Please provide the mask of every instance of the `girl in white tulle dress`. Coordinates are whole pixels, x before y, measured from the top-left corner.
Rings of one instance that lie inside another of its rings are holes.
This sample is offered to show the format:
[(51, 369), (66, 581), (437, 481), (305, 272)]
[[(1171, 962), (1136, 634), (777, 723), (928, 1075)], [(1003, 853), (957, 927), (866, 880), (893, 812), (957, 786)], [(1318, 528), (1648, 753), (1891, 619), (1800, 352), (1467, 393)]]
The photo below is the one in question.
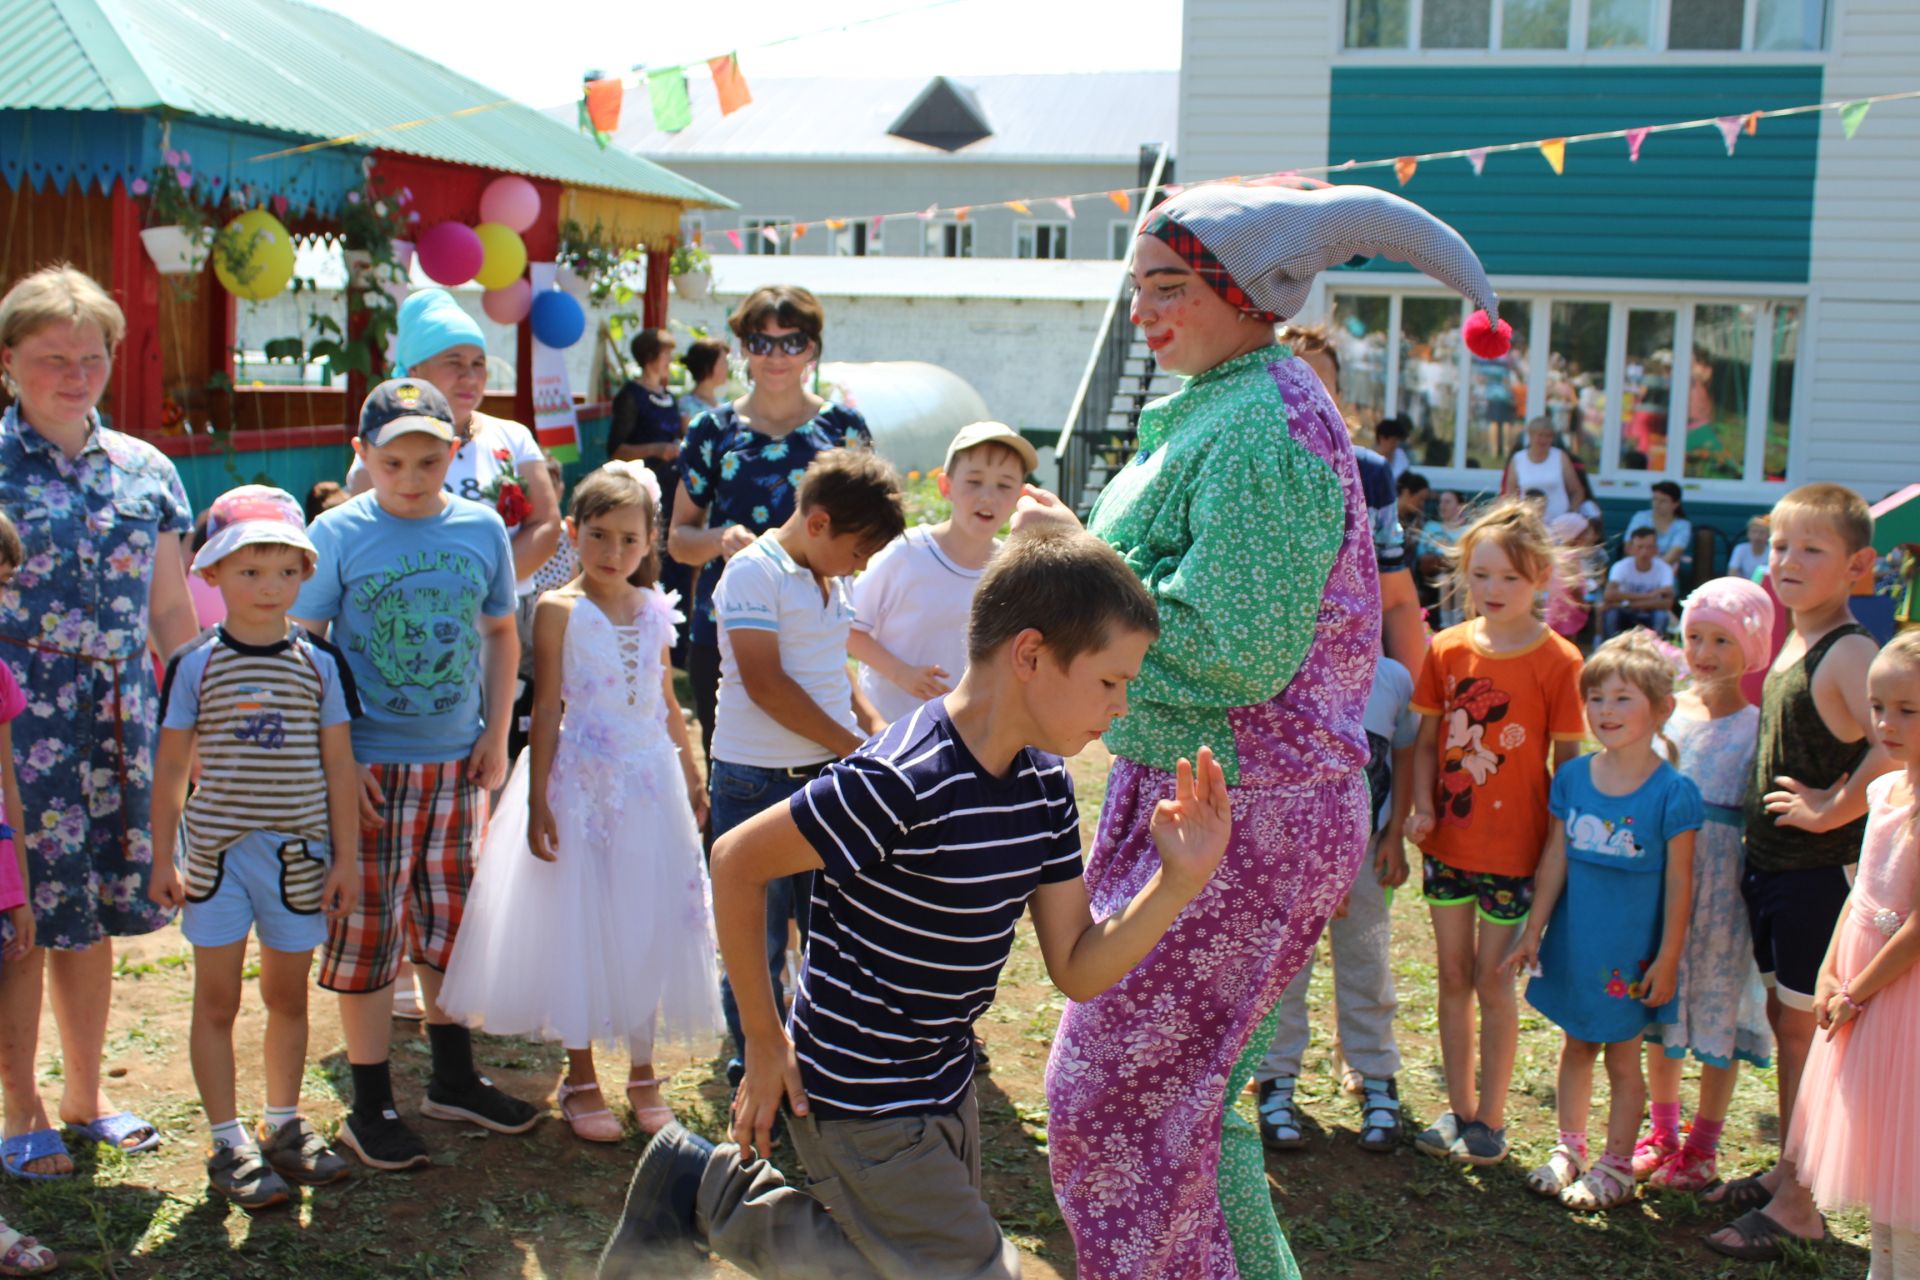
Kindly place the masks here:
[(580, 560), (580, 577), (540, 598), (534, 624), (536, 694), (531, 735), (493, 815), (440, 1004), (453, 1019), (498, 1034), (530, 1034), (566, 1046), (570, 1070), (558, 1093), (562, 1115), (583, 1140), (617, 1141), (622, 1128), (600, 1093), (592, 1046), (624, 1047), (632, 1059), (627, 1095), (641, 1130), (654, 1133), (671, 1121), (650, 1062), (656, 1039), (693, 1039), (717, 1034), (720, 1018), (710, 899), (698, 827), (707, 802), (665, 658), (680, 614), (655, 585), (658, 485), (641, 465), (614, 462), (593, 473), (576, 489), (566, 529)]

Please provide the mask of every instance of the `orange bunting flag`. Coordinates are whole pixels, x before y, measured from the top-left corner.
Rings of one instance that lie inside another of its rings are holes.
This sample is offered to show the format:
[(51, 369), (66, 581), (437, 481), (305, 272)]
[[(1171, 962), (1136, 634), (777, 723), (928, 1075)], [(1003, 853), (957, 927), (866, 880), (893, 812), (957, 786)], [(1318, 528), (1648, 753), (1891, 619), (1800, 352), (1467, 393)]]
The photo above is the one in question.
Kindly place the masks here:
[(846, 220), (829, 218), (825, 220), (825, 225), (831, 230), (837, 231), (845, 228), (847, 224)]
[(723, 117), (753, 102), (749, 88), (741, 73), (737, 55), (731, 54), (710, 59), (709, 63)]
[(798, 239), (803, 238), (808, 234), (809, 224), (802, 222), (794, 225), (792, 229), (793, 238)]
[(1014, 211), (1024, 215), (1031, 213), (1031, 208), (1023, 201), (1015, 200), (1007, 202), (1007, 207)]
[(967, 221), (970, 210), (970, 206), (961, 206), (955, 209), (954, 217), (956, 222), (963, 222)]
[(624, 97), (623, 82), (617, 78), (603, 78), (588, 81), (584, 87), (585, 111), (593, 130), (607, 135), (617, 131)]
[(1556, 175), (1563, 174), (1566, 141), (1563, 137), (1543, 141), (1538, 144), (1541, 153)]
[(1125, 190), (1115, 190), (1107, 193), (1110, 200), (1123, 212), (1131, 213), (1131, 199), (1129, 193)]
[(1403, 156), (1396, 159), (1394, 163), (1394, 170), (1399, 186), (1405, 186), (1416, 173), (1418, 161), (1412, 156)]
[(1744, 128), (1747, 136), (1756, 136), (1760, 115), (1759, 111), (1749, 112), (1744, 121)]

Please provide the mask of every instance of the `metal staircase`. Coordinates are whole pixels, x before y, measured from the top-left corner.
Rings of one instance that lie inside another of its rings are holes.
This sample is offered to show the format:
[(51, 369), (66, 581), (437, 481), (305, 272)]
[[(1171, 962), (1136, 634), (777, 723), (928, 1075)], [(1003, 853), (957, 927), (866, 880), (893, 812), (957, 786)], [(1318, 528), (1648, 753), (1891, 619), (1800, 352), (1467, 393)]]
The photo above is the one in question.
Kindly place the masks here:
[[(1131, 458), (1136, 446), (1138, 420), (1144, 405), (1177, 389), (1180, 380), (1159, 370), (1145, 342), (1128, 318), (1131, 282), (1123, 276), (1108, 307), (1056, 448), (1059, 476), (1056, 493), (1084, 518), (1109, 479)], [(1144, 222), (1170, 175), (1167, 148), (1164, 144), (1142, 152), (1143, 191), (1136, 227)]]

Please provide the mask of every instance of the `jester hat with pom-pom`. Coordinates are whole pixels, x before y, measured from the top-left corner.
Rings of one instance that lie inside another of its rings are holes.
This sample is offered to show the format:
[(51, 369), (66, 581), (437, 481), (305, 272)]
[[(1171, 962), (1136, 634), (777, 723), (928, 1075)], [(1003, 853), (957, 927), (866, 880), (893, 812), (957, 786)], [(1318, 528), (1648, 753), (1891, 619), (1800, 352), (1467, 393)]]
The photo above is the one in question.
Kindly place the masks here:
[(1506, 354), (1510, 346), (1511, 326), (1497, 318), (1498, 299), (1475, 253), (1455, 230), (1405, 198), (1371, 187), (1349, 185), (1308, 190), (1215, 183), (1189, 188), (1156, 209), (1145, 231), (1173, 248), (1227, 300), (1244, 311), (1275, 321), (1293, 318), (1305, 307), (1316, 274), (1357, 257), (1384, 257), (1409, 264), (1454, 288), (1479, 308), (1463, 328), (1466, 342), (1473, 354), (1490, 359)]

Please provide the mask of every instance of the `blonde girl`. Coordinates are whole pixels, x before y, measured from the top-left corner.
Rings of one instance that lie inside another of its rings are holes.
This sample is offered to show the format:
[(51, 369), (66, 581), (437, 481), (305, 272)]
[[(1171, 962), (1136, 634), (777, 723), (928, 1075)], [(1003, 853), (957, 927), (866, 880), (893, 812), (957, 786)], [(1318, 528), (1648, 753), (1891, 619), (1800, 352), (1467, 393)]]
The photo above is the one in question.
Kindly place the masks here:
[[(1671, 1023), (1691, 904), (1694, 836), (1704, 820), (1699, 789), (1657, 753), (1654, 739), (1673, 711), (1674, 670), (1653, 636), (1637, 630), (1609, 640), (1587, 661), (1579, 680), (1587, 724), (1600, 749), (1556, 771), (1550, 801), (1552, 821), (1537, 877), (1536, 911), (1514, 943), (1507, 968), (1533, 972), (1527, 1001), (1565, 1031), (1557, 1085), (1560, 1136), (1546, 1163), (1529, 1175), (1531, 1189), (1581, 1211), (1611, 1208), (1634, 1195), (1633, 1148), (1647, 1091), (1641, 1071), (1641, 1042), (1649, 1023)], [(1604, 1053), (1611, 1091), (1605, 1155), (1590, 1164), (1587, 1134), (1595, 1059)]]
[(1463, 1163), (1488, 1166), (1506, 1158), (1505, 1109), (1518, 1038), (1518, 1005), (1511, 973), (1503, 967), (1515, 933), (1530, 913), (1534, 874), (1548, 830), (1548, 770), (1575, 756), (1583, 731), (1577, 682), (1582, 662), (1577, 648), (1544, 625), (1541, 597), (1564, 571), (1562, 555), (1532, 504), (1509, 498), (1486, 511), (1463, 533), (1453, 553), (1452, 575), (1468, 619), (1434, 637), (1411, 702), (1423, 723), (1414, 754), (1413, 811), (1405, 830), (1424, 853), (1423, 888), (1434, 928), (1439, 982), (1439, 1028), (1450, 1110), (1414, 1140), (1423, 1153)]

